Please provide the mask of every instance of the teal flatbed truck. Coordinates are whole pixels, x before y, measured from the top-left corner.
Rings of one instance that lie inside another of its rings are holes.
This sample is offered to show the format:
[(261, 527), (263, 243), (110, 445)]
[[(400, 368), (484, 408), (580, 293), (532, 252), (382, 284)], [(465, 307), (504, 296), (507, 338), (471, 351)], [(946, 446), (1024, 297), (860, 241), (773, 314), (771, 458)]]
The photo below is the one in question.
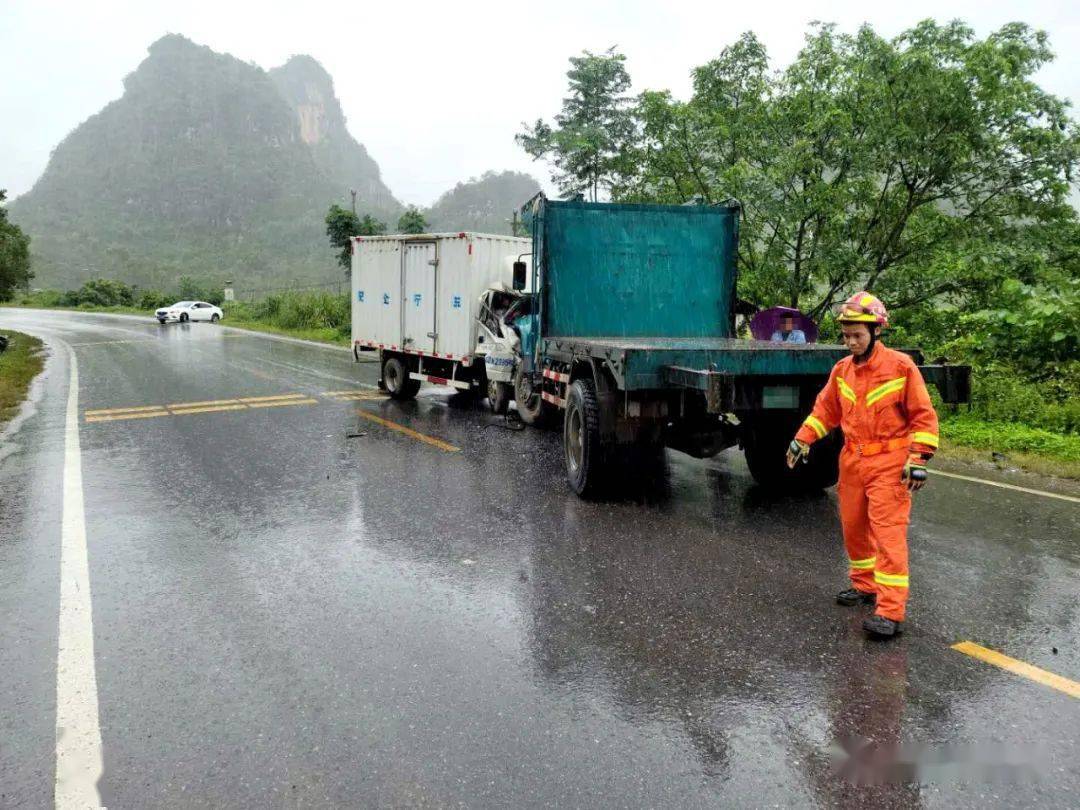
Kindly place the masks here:
[[(514, 324), (521, 339), (514, 389), (518, 412), (526, 423), (539, 424), (563, 417), (563, 446), (568, 483), (576, 493), (586, 497), (608, 487), (616, 467), (650, 458), (666, 446), (702, 458), (739, 444), (751, 471), (758, 483), (778, 489), (822, 488), (836, 483), (842, 438), (838, 431), (816, 444), (809, 463), (790, 472), (784, 461), (786, 447), (836, 362), (848, 353), (838, 345), (775, 343), (735, 338), (736, 261), (740, 207), (737, 203), (709, 206), (630, 205), (549, 200), (538, 194), (523, 207), (522, 217), (532, 236), (532, 298)], [(921, 366), (926, 380), (937, 384), (946, 402), (967, 401), (969, 368), (957, 366)], [(515, 286), (524, 288), (529, 267), (522, 261), (515, 268)]]

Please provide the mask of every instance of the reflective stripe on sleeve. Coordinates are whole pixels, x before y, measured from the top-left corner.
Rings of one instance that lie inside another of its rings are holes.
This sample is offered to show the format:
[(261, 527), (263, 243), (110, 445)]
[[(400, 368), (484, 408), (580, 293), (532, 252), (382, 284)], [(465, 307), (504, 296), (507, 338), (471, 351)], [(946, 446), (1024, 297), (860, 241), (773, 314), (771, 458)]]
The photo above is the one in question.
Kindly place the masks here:
[(907, 381), (907, 377), (901, 377), (889, 381), (868, 392), (866, 396), (866, 402), (867, 406), (871, 405), (880, 399), (892, 393), (902, 390), (905, 386)]
[(853, 403), (856, 403), (857, 397), (854, 390), (851, 387), (843, 378), (838, 376), (836, 380), (838, 390), (841, 396), (847, 399)]
[(861, 559), (859, 560), (849, 559), (851, 569), (858, 570), (865, 570), (872, 569), (874, 566), (876, 561), (876, 557), (871, 557), (869, 558)]
[(937, 449), (939, 445), (939, 437), (935, 434), (924, 432), (915, 432), (912, 436), (912, 441), (926, 445)]
[(809, 425), (814, 431), (819, 439), (824, 437), (828, 432), (821, 421), (811, 414), (806, 419), (804, 423), (805, 425)]
[(874, 578), (876, 584), (895, 587), (909, 587), (909, 575), (903, 574), (887, 574), (879, 571), (875, 571)]

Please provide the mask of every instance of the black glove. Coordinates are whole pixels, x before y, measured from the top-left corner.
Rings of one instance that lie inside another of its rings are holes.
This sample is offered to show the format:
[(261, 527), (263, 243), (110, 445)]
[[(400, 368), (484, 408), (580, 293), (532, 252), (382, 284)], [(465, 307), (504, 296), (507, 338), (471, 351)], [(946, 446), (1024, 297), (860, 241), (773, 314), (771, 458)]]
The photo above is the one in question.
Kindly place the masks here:
[(922, 488), (926, 483), (928, 476), (926, 461), (922, 456), (917, 455), (913, 455), (909, 457), (902, 470), (901, 476), (901, 480), (907, 482), (907, 488), (913, 492)]

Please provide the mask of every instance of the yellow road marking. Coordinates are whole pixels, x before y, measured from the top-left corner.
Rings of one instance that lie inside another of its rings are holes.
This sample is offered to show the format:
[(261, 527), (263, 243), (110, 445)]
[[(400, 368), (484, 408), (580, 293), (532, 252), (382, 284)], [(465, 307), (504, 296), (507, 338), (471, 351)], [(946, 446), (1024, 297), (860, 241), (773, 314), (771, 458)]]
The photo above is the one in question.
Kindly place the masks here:
[(386, 394), (379, 391), (373, 386), (369, 388), (344, 390), (342, 391), (331, 391), (321, 392), (325, 396), (342, 396), (356, 394), (372, 394), (377, 393), (381, 396), (389, 396)]
[(338, 401), (371, 401), (388, 399), (388, 395), (377, 391), (352, 391), (350, 392), (324, 392), (323, 396), (327, 396)]
[(234, 404), (224, 404), (205, 407), (179, 408), (171, 408), (170, 410), (173, 415), (182, 415), (200, 413), (225, 411), (242, 410), (246, 409), (248, 406), (238, 403)]
[(934, 469), (929, 471), (934, 475), (989, 485), (990, 486), (1058, 499), (1076, 503), (1080, 503), (1080, 498), (1072, 496), (998, 482)]
[(247, 403), (247, 407), (252, 408), (266, 408), (292, 405), (311, 404), (319, 404), (319, 401), (313, 398), (305, 398), (301, 399), (294, 399), (275, 401), (271, 401), (251, 402)]
[(94, 416), (86, 416), (85, 422), (98, 422), (137, 419), (156, 417), (163, 416), (169, 416), (168, 412), (162, 409), (157, 411)]
[(135, 413), (145, 411), (158, 410), (162, 410), (165, 406), (157, 405), (151, 405), (149, 406), (140, 406), (124, 408), (103, 409), (95, 410), (88, 410), (83, 413), (87, 416), (96, 416), (112, 414), (127, 413)]
[(242, 397), (238, 398), (238, 402), (251, 403), (256, 402), (271, 401), (291, 399), (297, 399), (306, 398), (304, 394), (298, 393), (292, 394), (277, 395), (254, 397)]
[(1040, 668), (969, 641), (965, 641), (952, 645), (953, 649), (1031, 680), (1065, 693), (1080, 700), (1080, 683), (1044, 670)]
[(164, 407), (171, 409), (180, 408), (189, 408), (230, 404), (235, 404), (239, 401), (235, 399), (226, 399), (222, 400), (217, 400), (181, 403), (171, 403)]
[(420, 433), (409, 428), (367, 412), (357, 409), (356, 412), (359, 417), (373, 422), (387, 428), (398, 432), (417, 440), (431, 445), (447, 452), (459, 452), (459, 448), (439, 439)]

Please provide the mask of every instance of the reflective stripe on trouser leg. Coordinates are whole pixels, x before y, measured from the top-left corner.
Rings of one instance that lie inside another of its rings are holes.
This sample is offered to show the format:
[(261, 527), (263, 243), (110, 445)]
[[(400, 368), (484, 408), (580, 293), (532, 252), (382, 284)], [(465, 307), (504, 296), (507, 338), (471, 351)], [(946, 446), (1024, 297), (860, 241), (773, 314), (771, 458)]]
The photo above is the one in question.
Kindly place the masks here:
[(876, 559), (873, 577), (878, 595), (876, 614), (895, 621), (904, 621), (908, 595), (908, 558), (907, 531), (910, 519), (911, 495), (899, 477), (908, 452), (901, 450), (862, 459), (861, 472), (865, 480), (868, 500), (869, 533), (876, 550)]
[(849, 573), (853, 588), (871, 594), (876, 591), (873, 575), (876, 553), (868, 529), (868, 502), (858, 467), (858, 458), (856, 454), (846, 449), (841, 453), (838, 492), (840, 513), (846, 551), (850, 562)]

